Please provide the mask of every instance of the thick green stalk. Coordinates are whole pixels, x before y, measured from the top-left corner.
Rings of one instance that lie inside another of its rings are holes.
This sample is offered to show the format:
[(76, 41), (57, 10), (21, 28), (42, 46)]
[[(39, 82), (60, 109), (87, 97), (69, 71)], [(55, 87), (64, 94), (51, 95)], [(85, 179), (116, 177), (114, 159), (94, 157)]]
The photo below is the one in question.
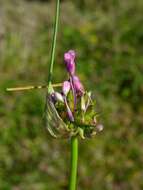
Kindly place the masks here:
[(56, 13), (55, 17), (54, 30), (52, 45), (51, 53), (50, 62), (48, 77), (48, 84), (49, 88), (52, 80), (53, 68), (53, 67), (55, 59), (55, 54), (56, 44), (57, 38), (58, 26), (59, 20), (60, 6), (60, 0), (57, 0), (56, 3)]
[(73, 136), (71, 139), (71, 160), (70, 173), (69, 188), (69, 190), (76, 190), (77, 173), (78, 157), (78, 138), (77, 136)]

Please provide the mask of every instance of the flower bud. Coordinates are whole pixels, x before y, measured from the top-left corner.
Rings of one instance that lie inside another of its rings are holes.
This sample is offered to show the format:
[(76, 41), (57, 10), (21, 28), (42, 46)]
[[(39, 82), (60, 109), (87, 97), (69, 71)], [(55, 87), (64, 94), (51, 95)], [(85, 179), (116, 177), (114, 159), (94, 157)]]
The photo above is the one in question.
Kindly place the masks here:
[(54, 92), (54, 96), (56, 101), (63, 102), (64, 102), (63, 96), (59, 93), (58, 92)]
[(99, 132), (101, 132), (103, 130), (104, 126), (102, 124), (98, 124), (96, 127)]
[(83, 95), (81, 98), (81, 110), (85, 112), (86, 111), (85, 100)]
[(71, 87), (70, 85), (70, 82), (69, 81), (65, 81), (63, 82), (62, 91), (63, 93), (66, 97), (69, 92)]
[(84, 92), (84, 88), (82, 84), (77, 76), (73, 76), (73, 84), (76, 91), (79, 95), (82, 95)]
[(70, 53), (70, 54), (73, 59), (74, 60), (76, 56), (76, 54), (74, 50), (69, 50), (68, 53)]
[(52, 102), (55, 104), (57, 100), (55, 96), (55, 95), (54, 91), (50, 96)]
[(67, 113), (70, 121), (73, 122), (74, 122), (74, 118), (71, 110), (70, 109), (69, 105), (68, 105), (66, 97), (64, 97), (64, 102), (67, 109)]
[(93, 120), (94, 124), (95, 126), (97, 123), (97, 119), (95, 115)]
[(68, 116), (71, 122), (74, 122), (74, 118), (72, 113), (70, 109), (69, 108), (68, 106), (67, 109)]
[(64, 60), (66, 65), (67, 71), (70, 73), (68, 74), (74, 75), (75, 73), (75, 52), (72, 50), (69, 51), (64, 54)]

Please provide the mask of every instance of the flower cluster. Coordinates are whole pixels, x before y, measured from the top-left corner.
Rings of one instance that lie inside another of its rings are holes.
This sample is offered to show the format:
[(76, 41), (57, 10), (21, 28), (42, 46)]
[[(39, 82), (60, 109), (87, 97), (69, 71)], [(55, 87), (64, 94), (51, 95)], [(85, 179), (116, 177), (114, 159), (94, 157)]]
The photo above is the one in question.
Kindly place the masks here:
[(47, 100), (46, 113), (47, 127), (51, 135), (55, 137), (67, 137), (79, 134), (81, 138), (90, 137), (94, 136), (97, 132), (102, 131), (103, 127), (102, 125), (97, 122), (97, 116), (98, 116), (94, 109), (95, 109), (95, 101), (92, 100), (91, 96), (91, 92), (86, 92), (79, 78), (75, 73), (76, 64), (75, 61), (76, 56), (75, 51), (71, 50), (70, 50), (64, 54), (64, 60), (65, 66), (69, 76), (68, 80), (64, 81), (62, 84), (62, 90), (59, 92), (53, 90), (55, 89), (52, 89), (48, 95)]

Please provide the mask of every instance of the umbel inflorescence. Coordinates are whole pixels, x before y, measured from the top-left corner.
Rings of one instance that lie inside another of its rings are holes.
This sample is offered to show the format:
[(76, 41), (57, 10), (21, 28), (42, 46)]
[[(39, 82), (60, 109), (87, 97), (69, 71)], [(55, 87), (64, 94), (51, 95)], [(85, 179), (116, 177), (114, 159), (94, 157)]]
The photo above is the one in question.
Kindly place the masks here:
[(62, 88), (60, 92), (54, 91), (51, 84), (50, 89), (47, 96), (46, 107), (45, 118), (46, 122), (46, 126), (49, 132), (52, 136), (56, 138), (61, 137), (69, 137), (77, 135), (84, 139), (86, 137), (91, 137), (95, 136), (96, 133), (102, 131), (103, 127), (102, 125), (97, 122), (97, 114), (95, 111), (95, 100), (93, 100), (91, 96), (91, 92), (87, 92), (83, 86), (79, 78), (75, 73), (75, 69), (76, 65), (75, 61), (76, 55), (74, 50), (70, 50), (64, 54), (64, 60), (65, 66), (69, 76), (68, 80), (64, 81), (62, 84)]

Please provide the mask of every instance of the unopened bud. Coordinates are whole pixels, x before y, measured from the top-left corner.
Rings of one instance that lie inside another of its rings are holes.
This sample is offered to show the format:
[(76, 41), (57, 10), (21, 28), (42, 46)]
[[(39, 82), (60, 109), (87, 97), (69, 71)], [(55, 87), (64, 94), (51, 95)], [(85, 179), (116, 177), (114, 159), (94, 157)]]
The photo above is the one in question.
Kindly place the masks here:
[(99, 132), (103, 130), (104, 126), (102, 124), (98, 124), (96, 127)]
[(86, 111), (85, 100), (83, 95), (81, 98), (81, 109), (82, 111)]
[(74, 118), (71, 110), (70, 109), (69, 105), (68, 105), (66, 97), (64, 97), (64, 102), (67, 109), (67, 113), (70, 121), (73, 122), (74, 122)]
[(76, 91), (79, 95), (82, 95), (84, 92), (84, 88), (82, 84), (77, 76), (73, 76), (73, 81), (74, 87)]
[(93, 120), (93, 121), (96, 126), (97, 122), (96, 115)]
[(69, 93), (71, 86), (69, 81), (65, 81), (63, 82), (62, 91), (65, 96), (67, 96), (68, 92)]
[(74, 50), (72, 50), (68, 51), (68, 52), (64, 54), (64, 60), (66, 65), (67, 71), (70, 73), (68, 74), (74, 75), (75, 73), (75, 54)]
[(58, 101), (63, 102), (64, 102), (63, 96), (58, 92), (54, 92), (55, 99)]

